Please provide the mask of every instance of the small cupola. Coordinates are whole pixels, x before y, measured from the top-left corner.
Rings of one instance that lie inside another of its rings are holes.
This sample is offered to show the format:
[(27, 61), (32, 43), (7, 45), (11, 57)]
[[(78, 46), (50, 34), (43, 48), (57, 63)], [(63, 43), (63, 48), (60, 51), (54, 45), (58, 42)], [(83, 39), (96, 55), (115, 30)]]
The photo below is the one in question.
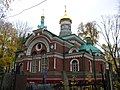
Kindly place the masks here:
[(86, 44), (91, 44), (91, 38), (90, 40), (91, 37), (88, 33), (86, 36)]
[(71, 17), (67, 15), (66, 5), (65, 7), (64, 16), (62, 16), (59, 23), (61, 24), (62, 21), (66, 20), (70, 22), (71, 24), (72, 22)]
[[(43, 12), (43, 15), (41, 17), (41, 22), (39, 26), (38, 24), (38, 28), (41, 29), (46, 29), (48, 27), (44, 25), (45, 17)], [(44, 13), (44, 10), (43, 11)]]
[(91, 44), (91, 38), (90, 40), (91, 36), (88, 34), (86, 37), (86, 43), (79, 48), (79, 51), (85, 51), (91, 53), (89, 52), (96, 53), (101, 53), (101, 50), (100, 50), (96, 47)]
[(71, 29), (72, 20), (71, 20), (70, 16), (67, 15), (66, 6), (65, 7), (65, 12), (64, 16), (62, 16), (59, 22), (60, 26), (60, 32), (59, 36), (65, 36), (71, 34), (72, 34)]

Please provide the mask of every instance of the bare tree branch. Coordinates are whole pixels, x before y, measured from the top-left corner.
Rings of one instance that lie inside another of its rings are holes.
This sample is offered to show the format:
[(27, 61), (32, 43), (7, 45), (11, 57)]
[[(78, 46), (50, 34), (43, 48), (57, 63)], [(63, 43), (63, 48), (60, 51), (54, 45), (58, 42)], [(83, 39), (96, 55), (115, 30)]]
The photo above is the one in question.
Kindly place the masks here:
[(120, 17), (117, 15), (112, 16), (102, 17), (102, 22), (100, 24), (96, 24), (97, 26), (101, 31), (101, 33), (104, 38), (104, 39), (106, 43), (106, 48), (105, 46), (103, 47), (102, 47), (105, 52), (108, 53), (109, 53), (110, 57), (111, 57), (113, 62), (114, 62), (115, 69), (119, 77), (120, 77), (120, 73), (118, 65), (117, 66), (118, 61), (117, 60), (119, 59), (120, 49), (119, 50), (120, 46), (120, 34), (119, 36), (120, 28)]

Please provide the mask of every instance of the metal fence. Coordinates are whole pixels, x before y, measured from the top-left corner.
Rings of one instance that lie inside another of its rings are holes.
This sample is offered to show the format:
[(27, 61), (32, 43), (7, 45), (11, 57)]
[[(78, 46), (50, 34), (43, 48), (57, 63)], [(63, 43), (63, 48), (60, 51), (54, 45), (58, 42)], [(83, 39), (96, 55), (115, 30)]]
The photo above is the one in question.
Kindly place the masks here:
[(26, 90), (55, 90), (54, 85), (55, 84), (27, 84), (26, 86)]
[[(56, 84), (27, 84), (26, 86), (26, 90), (95, 90), (94, 87), (94, 85), (89, 85), (75, 86), (77, 85), (71, 86), (67, 86), (67, 89), (64, 88), (64, 85)], [(96, 89), (98, 90), (104, 90), (103, 87), (99, 86), (100, 87)]]

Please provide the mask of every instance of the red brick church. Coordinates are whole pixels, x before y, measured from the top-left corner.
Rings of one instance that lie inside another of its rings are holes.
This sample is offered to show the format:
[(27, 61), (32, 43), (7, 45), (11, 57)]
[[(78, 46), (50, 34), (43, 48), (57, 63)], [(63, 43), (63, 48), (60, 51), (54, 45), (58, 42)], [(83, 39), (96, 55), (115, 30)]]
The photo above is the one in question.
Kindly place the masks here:
[(86, 37), (86, 41), (82, 40), (81, 38), (74, 34), (72, 34), (71, 27), (72, 21), (70, 17), (66, 14), (66, 9), (65, 11), (65, 15), (61, 18), (59, 22), (60, 26), (60, 31), (59, 36), (58, 36), (54, 34), (49, 30), (48, 31), (46, 26), (44, 26), (44, 21), (45, 17), (43, 16), (41, 16), (41, 25), (39, 25), (37, 30), (33, 30), (33, 32), (27, 39), (24, 45), (25, 46), (25, 50), (23, 52), (19, 52), (16, 58), (16, 63), (15, 61), (16, 66), (20, 66), (20, 73), (22, 73), (26, 75), (27, 77), (27, 82), (30, 83), (46, 83), (50, 84), (63, 83), (68, 85), (74, 81), (78, 84), (87, 83), (85, 84), (92, 83), (101, 83), (103, 78), (101, 73), (104, 73), (105, 64), (104, 57), (103, 53), (99, 49), (94, 46), (92, 46), (90, 41), (90, 37), (88, 34)]

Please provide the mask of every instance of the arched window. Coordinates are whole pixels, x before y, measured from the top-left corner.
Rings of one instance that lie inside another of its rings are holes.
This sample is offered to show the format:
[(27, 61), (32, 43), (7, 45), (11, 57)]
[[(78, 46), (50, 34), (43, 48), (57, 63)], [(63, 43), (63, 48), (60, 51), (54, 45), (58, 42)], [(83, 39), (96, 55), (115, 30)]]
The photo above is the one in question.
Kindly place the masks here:
[[(75, 53), (79, 51), (77, 49), (73, 47), (73, 49), (72, 47), (69, 51), (69, 53)], [(72, 42), (71, 40), (70, 42)]]
[(48, 64), (46, 52), (47, 51), (43, 50), (41, 52), (41, 72), (46, 72), (47, 70)]
[(76, 72), (79, 71), (79, 61), (77, 59), (73, 59), (72, 61), (71, 59), (70, 66), (70, 71)]
[(72, 53), (76, 53), (76, 49), (75, 51), (74, 49)]
[(38, 65), (37, 67), (37, 62), (36, 57), (37, 53), (34, 51), (32, 54), (32, 64), (31, 62), (32, 66), (32, 72), (35, 73), (39, 70), (37, 70)]

